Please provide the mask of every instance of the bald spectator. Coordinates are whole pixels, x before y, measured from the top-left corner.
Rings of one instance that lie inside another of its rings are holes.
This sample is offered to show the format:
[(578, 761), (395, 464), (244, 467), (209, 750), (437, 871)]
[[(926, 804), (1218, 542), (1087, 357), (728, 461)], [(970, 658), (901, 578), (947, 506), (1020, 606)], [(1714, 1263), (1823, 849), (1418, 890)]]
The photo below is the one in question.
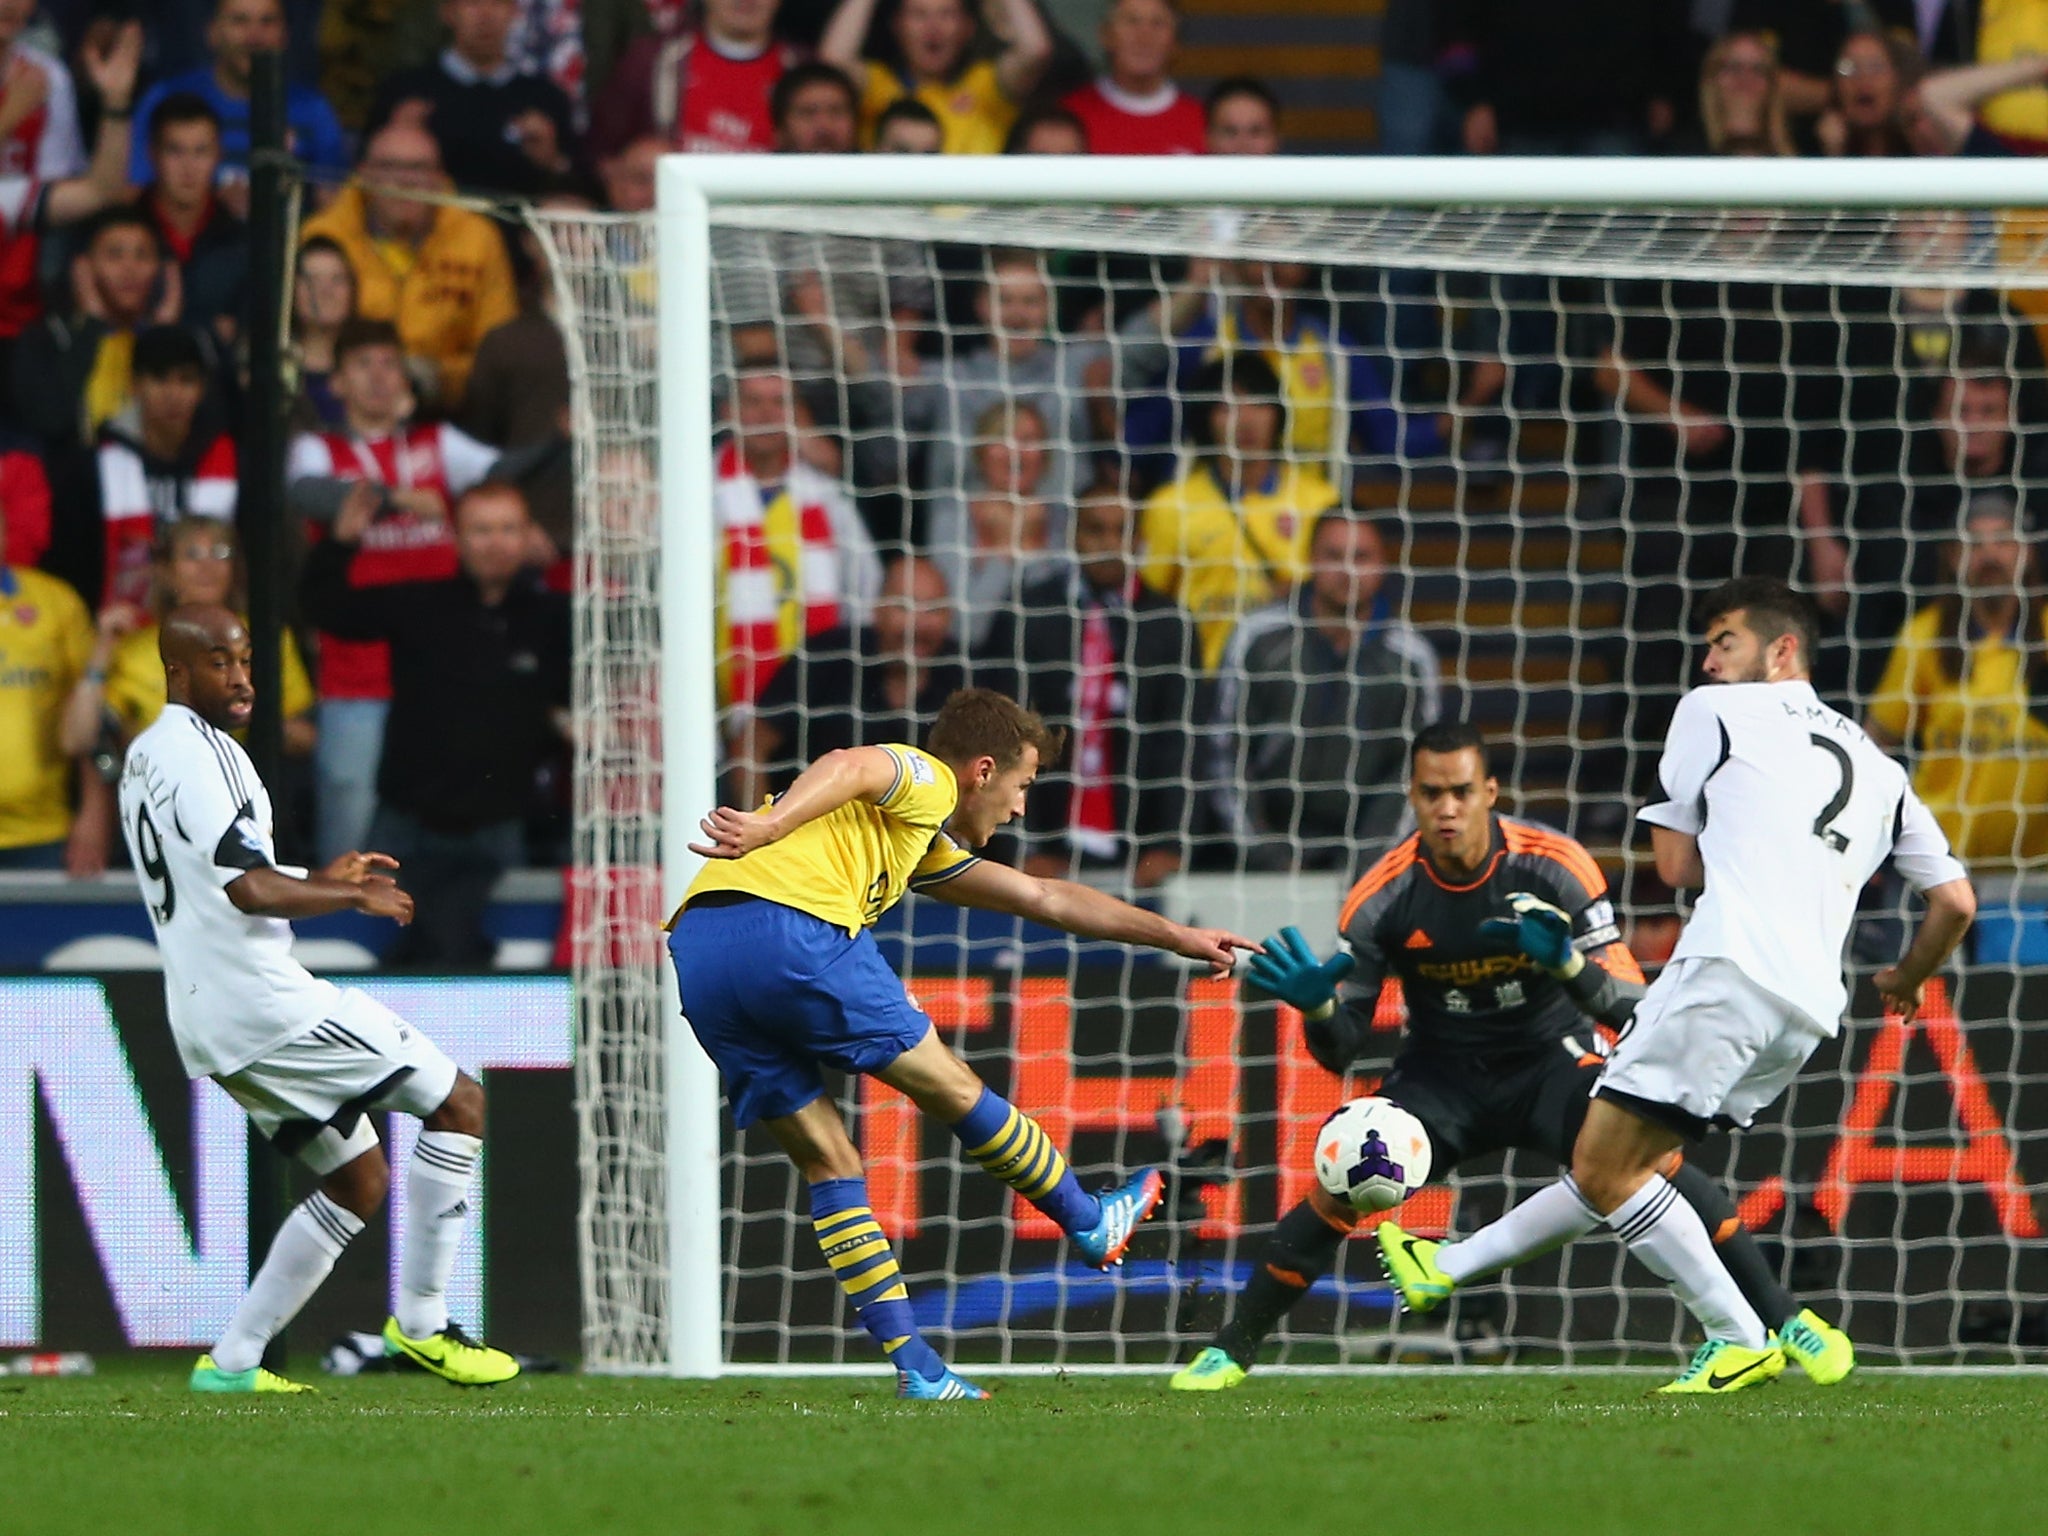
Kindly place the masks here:
[[(138, 184), (147, 184), (153, 172), (147, 156), (148, 133), (154, 111), (170, 95), (196, 93), (213, 108), (222, 125), (223, 164), (246, 174), (250, 147), (250, 107), (253, 54), (264, 51), (282, 51), (288, 43), (283, 0), (218, 0), (207, 35), (213, 62), (162, 81), (144, 95), (135, 112), (141, 126), (133, 150), (129, 176)], [(339, 173), (347, 167), (346, 147), (339, 121), (321, 92), (300, 82), (286, 83), (286, 114), (289, 145), (293, 153), (315, 172)]]
[(306, 223), (301, 241), (330, 238), (346, 253), (357, 280), (357, 315), (395, 323), (418, 384), (444, 409), (459, 403), (482, 337), (518, 312), (518, 290), (499, 228), (481, 215), (407, 194), (446, 190), (438, 146), (426, 130), (396, 121), (369, 139), (358, 175), (327, 210)]
[(559, 741), (557, 725), (569, 702), (569, 615), (566, 597), (542, 590), (527, 567), (532, 531), (522, 493), (507, 483), (485, 482), (459, 496), (451, 518), (459, 568), (448, 577), (368, 586), (351, 584), (351, 565), (381, 506), (382, 488), (361, 483), (352, 490), (326, 539), (307, 558), (302, 597), (309, 618), (330, 634), (389, 644), (392, 660), (391, 707), (377, 779), (378, 807), (369, 844), (398, 858), (420, 906), (419, 920), (404, 932), (392, 959), (399, 964), (489, 965), (494, 952), (481, 920), (499, 875), (524, 861), (524, 827), (539, 767)]
[(668, 148), (694, 152), (768, 151), (776, 142), (770, 101), (780, 80), (801, 61), (799, 52), (773, 36), (779, 0), (705, 0), (700, 29), (671, 36), (655, 35), (639, 39), (626, 50), (612, 78), (592, 103), (592, 148), (601, 156), (615, 155), (634, 140), (652, 136)]
[(446, 170), (458, 188), (528, 196), (571, 171), (579, 144), (569, 98), (548, 75), (513, 60), (510, 47), (521, 8), (518, 0), (441, 0), (438, 10), (450, 40), (434, 61), (394, 74), (383, 83), (371, 119), (371, 130), (397, 120), (429, 130), (440, 145)]
[(886, 568), (870, 624), (841, 625), (806, 638), (769, 681), (750, 710), (738, 711), (734, 733), (735, 804), (757, 806), (768, 792), (783, 789), (807, 763), (829, 751), (864, 744), (912, 741), (953, 691), (966, 684), (965, 669), (949, 653), (955, 617), (941, 572), (928, 560), (905, 555)]
[(1102, 21), (1101, 36), (1107, 66), (1101, 77), (1065, 97), (1063, 104), (1083, 122), (1090, 152), (1106, 155), (1201, 154), (1207, 149), (1204, 107), (1174, 84), (1170, 71), (1178, 41), (1179, 13), (1175, 0), (1113, 0)]
[(1210, 90), (1206, 103), (1206, 152), (1218, 155), (1271, 155), (1281, 153), (1278, 101), (1269, 88), (1250, 76), (1225, 78)]

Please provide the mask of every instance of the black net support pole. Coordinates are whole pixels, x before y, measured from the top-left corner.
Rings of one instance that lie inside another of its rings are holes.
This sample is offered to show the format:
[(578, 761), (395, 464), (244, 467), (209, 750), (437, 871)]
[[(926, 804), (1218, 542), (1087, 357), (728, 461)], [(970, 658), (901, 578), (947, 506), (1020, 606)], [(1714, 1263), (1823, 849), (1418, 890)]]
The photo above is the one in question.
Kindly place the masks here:
[[(284, 483), (288, 410), (283, 328), (284, 300), (290, 278), (287, 244), (293, 169), (287, 151), (284, 58), (279, 52), (257, 52), (253, 57), (250, 133), (249, 276), (246, 319), (249, 363), (239, 467), (238, 523), (246, 565), (255, 697), (247, 747), (260, 777), (282, 804), (282, 641), (290, 566)], [(249, 1255), (252, 1275), (267, 1254), (284, 1217), (286, 1185), (283, 1161), (252, 1130), (249, 1165)], [(287, 1344), (281, 1332), (265, 1353), (265, 1366), (281, 1370)]]

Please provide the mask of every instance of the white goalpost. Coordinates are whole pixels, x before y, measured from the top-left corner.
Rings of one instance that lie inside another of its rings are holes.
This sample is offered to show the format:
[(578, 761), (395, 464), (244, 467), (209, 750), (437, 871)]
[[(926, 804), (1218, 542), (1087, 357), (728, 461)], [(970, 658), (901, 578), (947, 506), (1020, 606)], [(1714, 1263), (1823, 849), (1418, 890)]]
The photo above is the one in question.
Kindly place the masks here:
[[(797, 1181), (758, 1132), (735, 1138), (654, 931), (696, 871), (697, 819), (739, 783), (772, 785), (800, 746), (897, 717), (736, 679), (719, 445), (732, 432), (734, 370), (772, 366), (791, 378), (789, 435), (811, 472), (835, 483), (878, 553), (924, 552), (952, 581), (953, 633), (908, 676), (1027, 679), (1042, 661), (1025, 638), (1092, 478), (1110, 474), (1138, 536), (1200, 437), (1200, 364), (1248, 341), (1246, 303), (1296, 324), (1269, 346), (1295, 428), (1279, 457), (1379, 524), (1387, 568), (1368, 634), (1399, 629), (1434, 659), (1394, 714), (1329, 728), (1306, 715), (1309, 679), (1253, 670), (1244, 618), (1287, 595), (1287, 570), (1236, 570), (1225, 607), (1206, 606), (1161, 721), (1172, 768), (1118, 779), (1125, 805), (1171, 804), (1164, 831), (1122, 826), (1079, 875), (1173, 914), (1262, 933), (1294, 921), (1327, 953), (1344, 893), (1389, 830), (1360, 797), (1387, 788), (1384, 750), (1440, 708), (1486, 726), (1507, 809), (1569, 829), (1600, 861), (1641, 950), (1668, 941), (1674, 903), (1636, 868), (1626, 819), (1657, 750), (1655, 700), (1683, 681), (1686, 596), (1737, 568), (1767, 568), (1823, 589), (1841, 698), (1879, 713), (1892, 632), (1943, 589), (1942, 548), (1975, 496), (2025, 497), (2038, 466), (2028, 413), (2048, 389), (2030, 290), (2047, 286), (2048, 166), (2019, 161), (985, 159), (668, 156), (652, 216), (531, 216), (549, 252), (574, 381), (578, 472), (576, 982), (586, 1368), (680, 1375), (877, 1369), (810, 1237)], [(1176, 1169), (1176, 1200), (1117, 1283), (1089, 1276), (883, 1089), (842, 1096), (924, 1327), (975, 1369), (1167, 1370), (1206, 1341), (1273, 1221), (1303, 1190), (1305, 1141), (1324, 1112), (1374, 1079), (1370, 1061), (1344, 1087), (1306, 1062), (1292, 1012), (1164, 965), (945, 911), (892, 914), (883, 943), (940, 1029), (1095, 1174), (1154, 1160)], [(1871, 1361), (1935, 1368), (2048, 1361), (2048, 1265), (2038, 1233), (2048, 1153), (2048, 1054), (2024, 1026), (2037, 1005), (2031, 912), (2045, 908), (2025, 770), (2012, 777), (2005, 856), (1973, 858), (1987, 905), (2009, 913), (1923, 1026), (1882, 1020), (1863, 986), (1841, 1041), (1757, 1128), (1706, 1154), (1794, 1289), (1843, 1321)], [(1667, 1364), (1686, 1326), (1658, 1284), (1598, 1238), (1469, 1297), (1441, 1329), (1396, 1318), (1362, 1242), (1275, 1337), (1267, 1358), (1305, 1370), (1426, 1359), (1609, 1367)], [(1410, 1215), (1465, 1231), (1555, 1174), (1520, 1154), (1478, 1160)], [(2006, 378), (2008, 463), (1980, 473), (1945, 379)], [(821, 594), (786, 567), (781, 590), (818, 603), (781, 642), (798, 653), (873, 615), (873, 581)], [(1013, 345), (1003, 272), (1035, 273), (1045, 332)], [(1896, 893), (1859, 929), (1858, 967), (1897, 938)], [(1342, 831), (1313, 826), (1318, 796), (1348, 785)], [(1034, 824), (1008, 854), (1043, 857), (1060, 833)], [(1169, 873), (1139, 880), (1141, 845), (1172, 850)], [(1134, 694), (1173, 670), (1126, 655)], [(1399, 1000), (1382, 999), (1385, 1064)]]

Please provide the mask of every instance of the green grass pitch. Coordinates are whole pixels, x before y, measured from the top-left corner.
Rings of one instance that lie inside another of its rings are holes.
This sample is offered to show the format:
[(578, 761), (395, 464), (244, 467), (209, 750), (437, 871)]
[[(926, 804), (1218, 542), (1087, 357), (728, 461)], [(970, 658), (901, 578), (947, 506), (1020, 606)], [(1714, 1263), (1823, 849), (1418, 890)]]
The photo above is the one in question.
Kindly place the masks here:
[(682, 1382), (536, 1376), (487, 1393), (464, 1393), (423, 1377), (327, 1381), (318, 1399), (197, 1399), (183, 1391), (181, 1367), (150, 1363), (74, 1380), (0, 1379), (0, 1533), (172, 1536), (172, 1532), (480, 1536), (585, 1533), (964, 1533), (1384, 1536), (1798, 1533), (1802, 1536), (1987, 1536), (2040, 1530), (2048, 1514), (2048, 1376), (1909, 1377), (1870, 1370), (1831, 1390), (1792, 1380), (1716, 1402), (1672, 1402), (1647, 1395), (1660, 1378), (1636, 1374), (1258, 1377), (1232, 1395), (1169, 1396), (1159, 1378), (1004, 1379), (992, 1404), (900, 1405), (885, 1378)]

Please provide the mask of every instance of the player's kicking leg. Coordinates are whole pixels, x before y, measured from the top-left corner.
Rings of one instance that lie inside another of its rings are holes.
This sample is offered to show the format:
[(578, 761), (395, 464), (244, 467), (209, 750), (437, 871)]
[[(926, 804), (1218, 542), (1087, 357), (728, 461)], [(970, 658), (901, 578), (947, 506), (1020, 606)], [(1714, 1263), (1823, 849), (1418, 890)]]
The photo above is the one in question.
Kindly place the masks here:
[(420, 1033), (358, 992), (349, 991), (331, 1018), (221, 1081), (279, 1153), (298, 1158), (320, 1181), (320, 1187), (290, 1214), (218, 1343), (195, 1366), (190, 1382), (194, 1391), (283, 1393), (313, 1390), (261, 1369), (264, 1348), (313, 1295), (345, 1248), (384, 1203), (390, 1172), (365, 1108), (386, 1107), (420, 1115), (424, 1124), (407, 1183), (412, 1215), (401, 1265), (401, 1317), (386, 1324), (386, 1343), (453, 1382), (482, 1385), (506, 1379), (519, 1369), (510, 1356), (475, 1344), (446, 1322), (445, 1292), (482, 1137), (482, 1090)]
[[(1429, 1312), (1458, 1287), (1580, 1238), (1601, 1225), (1598, 1215), (1562, 1181), (1522, 1202), (1486, 1228), (1459, 1242), (1434, 1243), (1411, 1235), (1394, 1223), (1383, 1223), (1376, 1234), (1384, 1269), (1409, 1311)], [(1801, 1305), (1782, 1285), (1750, 1232), (1742, 1223), (1723, 1186), (1675, 1152), (1657, 1168), (1699, 1216), (1730, 1276), (1794, 1363), (1819, 1385), (1838, 1382), (1854, 1367), (1854, 1348), (1847, 1336)], [(1527, 1118), (1508, 1139), (1510, 1146), (1543, 1153), (1569, 1165), (1604, 1062), (1582, 1057), (1568, 1064), (1557, 1058), (1542, 1066), (1540, 1082), (1509, 1084), (1511, 1099), (1529, 1104)]]
[(1157, 1169), (1141, 1169), (1122, 1184), (1097, 1195), (1084, 1191), (1064, 1158), (1038, 1123), (985, 1085), (928, 1027), (918, 1043), (875, 1074), (950, 1128), (968, 1156), (993, 1177), (1012, 1188), (1058, 1225), (1091, 1266), (1102, 1269), (1121, 1264), (1136, 1228), (1153, 1215), (1163, 1195), (1164, 1179)]
[(1683, 1374), (1662, 1391), (1716, 1393), (1741, 1389), (1770, 1379), (1783, 1371), (1787, 1358), (1721, 1260), (1702, 1217), (1659, 1170), (1679, 1146), (1680, 1135), (1659, 1122), (1609, 1099), (1594, 1099), (1577, 1139), (1571, 1173), (1461, 1244), (1430, 1245), (1383, 1226), (1379, 1238), (1388, 1273), (1410, 1304), (1425, 1310), (1462, 1279), (1556, 1246), (1605, 1223), (1656, 1273), (1668, 1281), (1706, 1332), (1707, 1340)]

